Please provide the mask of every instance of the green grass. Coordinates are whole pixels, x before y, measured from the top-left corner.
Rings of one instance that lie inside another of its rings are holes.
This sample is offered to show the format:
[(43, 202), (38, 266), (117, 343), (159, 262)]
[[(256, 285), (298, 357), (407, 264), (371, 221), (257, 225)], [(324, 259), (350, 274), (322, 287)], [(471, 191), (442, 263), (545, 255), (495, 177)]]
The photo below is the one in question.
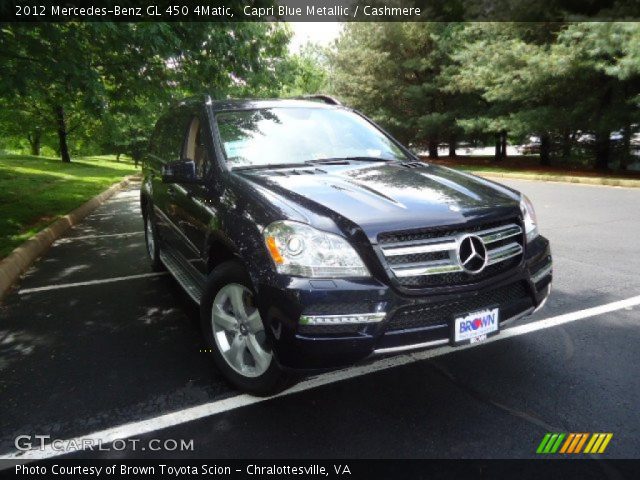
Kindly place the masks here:
[(70, 164), (64, 164), (57, 158), (20, 155), (0, 156), (0, 258), (4, 257), (19, 245), (60, 217), (68, 213), (125, 176), (130, 175), (136, 172), (133, 164), (129, 159), (122, 157), (120, 162), (115, 162), (115, 156), (75, 157)]

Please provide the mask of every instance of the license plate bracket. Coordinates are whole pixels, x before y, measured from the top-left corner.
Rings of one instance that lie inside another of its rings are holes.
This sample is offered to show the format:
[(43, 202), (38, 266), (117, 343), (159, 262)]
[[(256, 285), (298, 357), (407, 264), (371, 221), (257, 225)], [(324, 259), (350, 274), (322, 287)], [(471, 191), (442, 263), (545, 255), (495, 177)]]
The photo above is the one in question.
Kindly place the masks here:
[(499, 333), (499, 324), (500, 312), (498, 306), (492, 306), (481, 309), (454, 315), (451, 324), (451, 343), (454, 345), (461, 345), (480, 342), (495, 334)]

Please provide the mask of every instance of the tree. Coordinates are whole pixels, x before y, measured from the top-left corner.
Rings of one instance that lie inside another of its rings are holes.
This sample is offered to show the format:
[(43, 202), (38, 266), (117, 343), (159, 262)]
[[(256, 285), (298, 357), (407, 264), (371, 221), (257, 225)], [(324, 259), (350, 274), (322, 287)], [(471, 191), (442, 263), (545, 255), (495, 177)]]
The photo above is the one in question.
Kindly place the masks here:
[[(4, 24), (0, 29), (0, 66), (5, 73), (0, 78), (0, 94), (8, 103), (18, 95), (39, 106), (48, 125), (56, 131), (61, 159), (65, 162), (71, 161), (69, 138), (77, 124), (74, 120), (98, 119), (113, 115), (107, 124), (114, 127), (125, 111), (130, 113), (142, 105), (151, 104), (150, 109), (142, 108), (145, 114), (151, 113), (150, 122), (163, 105), (177, 97), (206, 91), (220, 98), (233, 91), (237, 94), (275, 92), (281, 90), (274, 77), (275, 68), (285, 53), (290, 33), (278, 24), (254, 23), (110, 23), (70, 23)], [(125, 133), (127, 126), (116, 127)], [(140, 133), (139, 129), (127, 130)]]
[(569, 158), (573, 138), (587, 134), (594, 135), (593, 149), (596, 168), (605, 169), (609, 164), (611, 151), (610, 140), (612, 132), (625, 127), (631, 128), (637, 115), (637, 103), (630, 99), (638, 95), (637, 72), (629, 58), (635, 37), (637, 43), (638, 26), (631, 24), (601, 23), (495, 23), (469, 25), (465, 30), (466, 40), (463, 47), (453, 55), (457, 64), (457, 72), (453, 77), (459, 90), (479, 93), (489, 106), (484, 113), (486, 127), (497, 133), (506, 130), (516, 137), (535, 135), (540, 138), (541, 165), (550, 165), (554, 143), (561, 143), (562, 158)]
[(327, 50), (317, 44), (307, 43), (301, 48), (299, 52), (288, 56), (280, 64), (277, 76), (282, 83), (282, 87), (281, 96), (288, 97), (302, 95), (315, 94), (325, 92), (329, 87), (329, 80)]
[(578, 77), (582, 80), (584, 95), (577, 105), (583, 115), (586, 126), (585, 130), (594, 134), (595, 165), (598, 169), (609, 169), (612, 153), (611, 139), (613, 131), (622, 133), (623, 143), (620, 155), (620, 165), (624, 169), (630, 156), (630, 137), (638, 131), (640, 120), (640, 25), (636, 23), (618, 22), (609, 23), (571, 23), (560, 36), (556, 50), (571, 60), (565, 74), (573, 78)]
[(40, 155), (41, 146), (47, 139), (47, 133), (51, 128), (50, 122), (48, 116), (43, 114), (40, 106), (40, 102), (28, 99), (19, 95), (12, 98), (10, 101), (0, 98), (0, 129), (6, 141), (7, 138), (14, 138), (14, 143), (18, 144), (25, 140), (28, 142), (30, 153), (35, 156)]
[(330, 56), (332, 72), (332, 87), (336, 95), (343, 98), (351, 105), (364, 111), (387, 128), (402, 141), (417, 147), (428, 147), (429, 157), (437, 157), (439, 142), (448, 142), (453, 153), (461, 131), (456, 118), (474, 102), (469, 94), (448, 89), (452, 51), (458, 41), (458, 34), (464, 28), (462, 23), (396, 23), (352, 24), (346, 26), (336, 45), (336, 49)]

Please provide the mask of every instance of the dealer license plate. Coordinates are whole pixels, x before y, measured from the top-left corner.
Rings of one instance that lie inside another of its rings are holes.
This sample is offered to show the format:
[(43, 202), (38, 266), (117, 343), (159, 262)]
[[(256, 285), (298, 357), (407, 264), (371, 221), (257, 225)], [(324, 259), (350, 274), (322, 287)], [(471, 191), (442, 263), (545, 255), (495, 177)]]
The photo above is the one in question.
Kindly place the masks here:
[(463, 316), (455, 318), (454, 327), (454, 343), (458, 344), (463, 343), (475, 343), (485, 340), (489, 334), (498, 331), (499, 325), (499, 308), (488, 309), (472, 312)]

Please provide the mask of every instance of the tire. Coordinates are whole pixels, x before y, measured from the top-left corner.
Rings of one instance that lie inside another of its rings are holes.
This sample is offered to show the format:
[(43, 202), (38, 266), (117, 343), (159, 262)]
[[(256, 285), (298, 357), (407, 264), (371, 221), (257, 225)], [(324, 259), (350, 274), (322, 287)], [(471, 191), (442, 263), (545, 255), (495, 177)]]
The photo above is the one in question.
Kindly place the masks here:
[(153, 208), (150, 204), (146, 209), (146, 211), (143, 217), (144, 222), (145, 242), (146, 250), (150, 260), (152, 270), (155, 272), (164, 271), (164, 266), (160, 259), (160, 249), (159, 238), (157, 232), (157, 227), (155, 223), (155, 217), (153, 212)]
[(227, 261), (216, 267), (209, 275), (200, 307), (201, 325), (207, 346), (217, 367), (228, 381), (237, 388), (251, 394), (264, 396), (280, 391), (288, 386), (289, 378), (274, 359), (259, 312), (253, 305), (254, 292), (248, 275), (242, 265), (236, 261)]

